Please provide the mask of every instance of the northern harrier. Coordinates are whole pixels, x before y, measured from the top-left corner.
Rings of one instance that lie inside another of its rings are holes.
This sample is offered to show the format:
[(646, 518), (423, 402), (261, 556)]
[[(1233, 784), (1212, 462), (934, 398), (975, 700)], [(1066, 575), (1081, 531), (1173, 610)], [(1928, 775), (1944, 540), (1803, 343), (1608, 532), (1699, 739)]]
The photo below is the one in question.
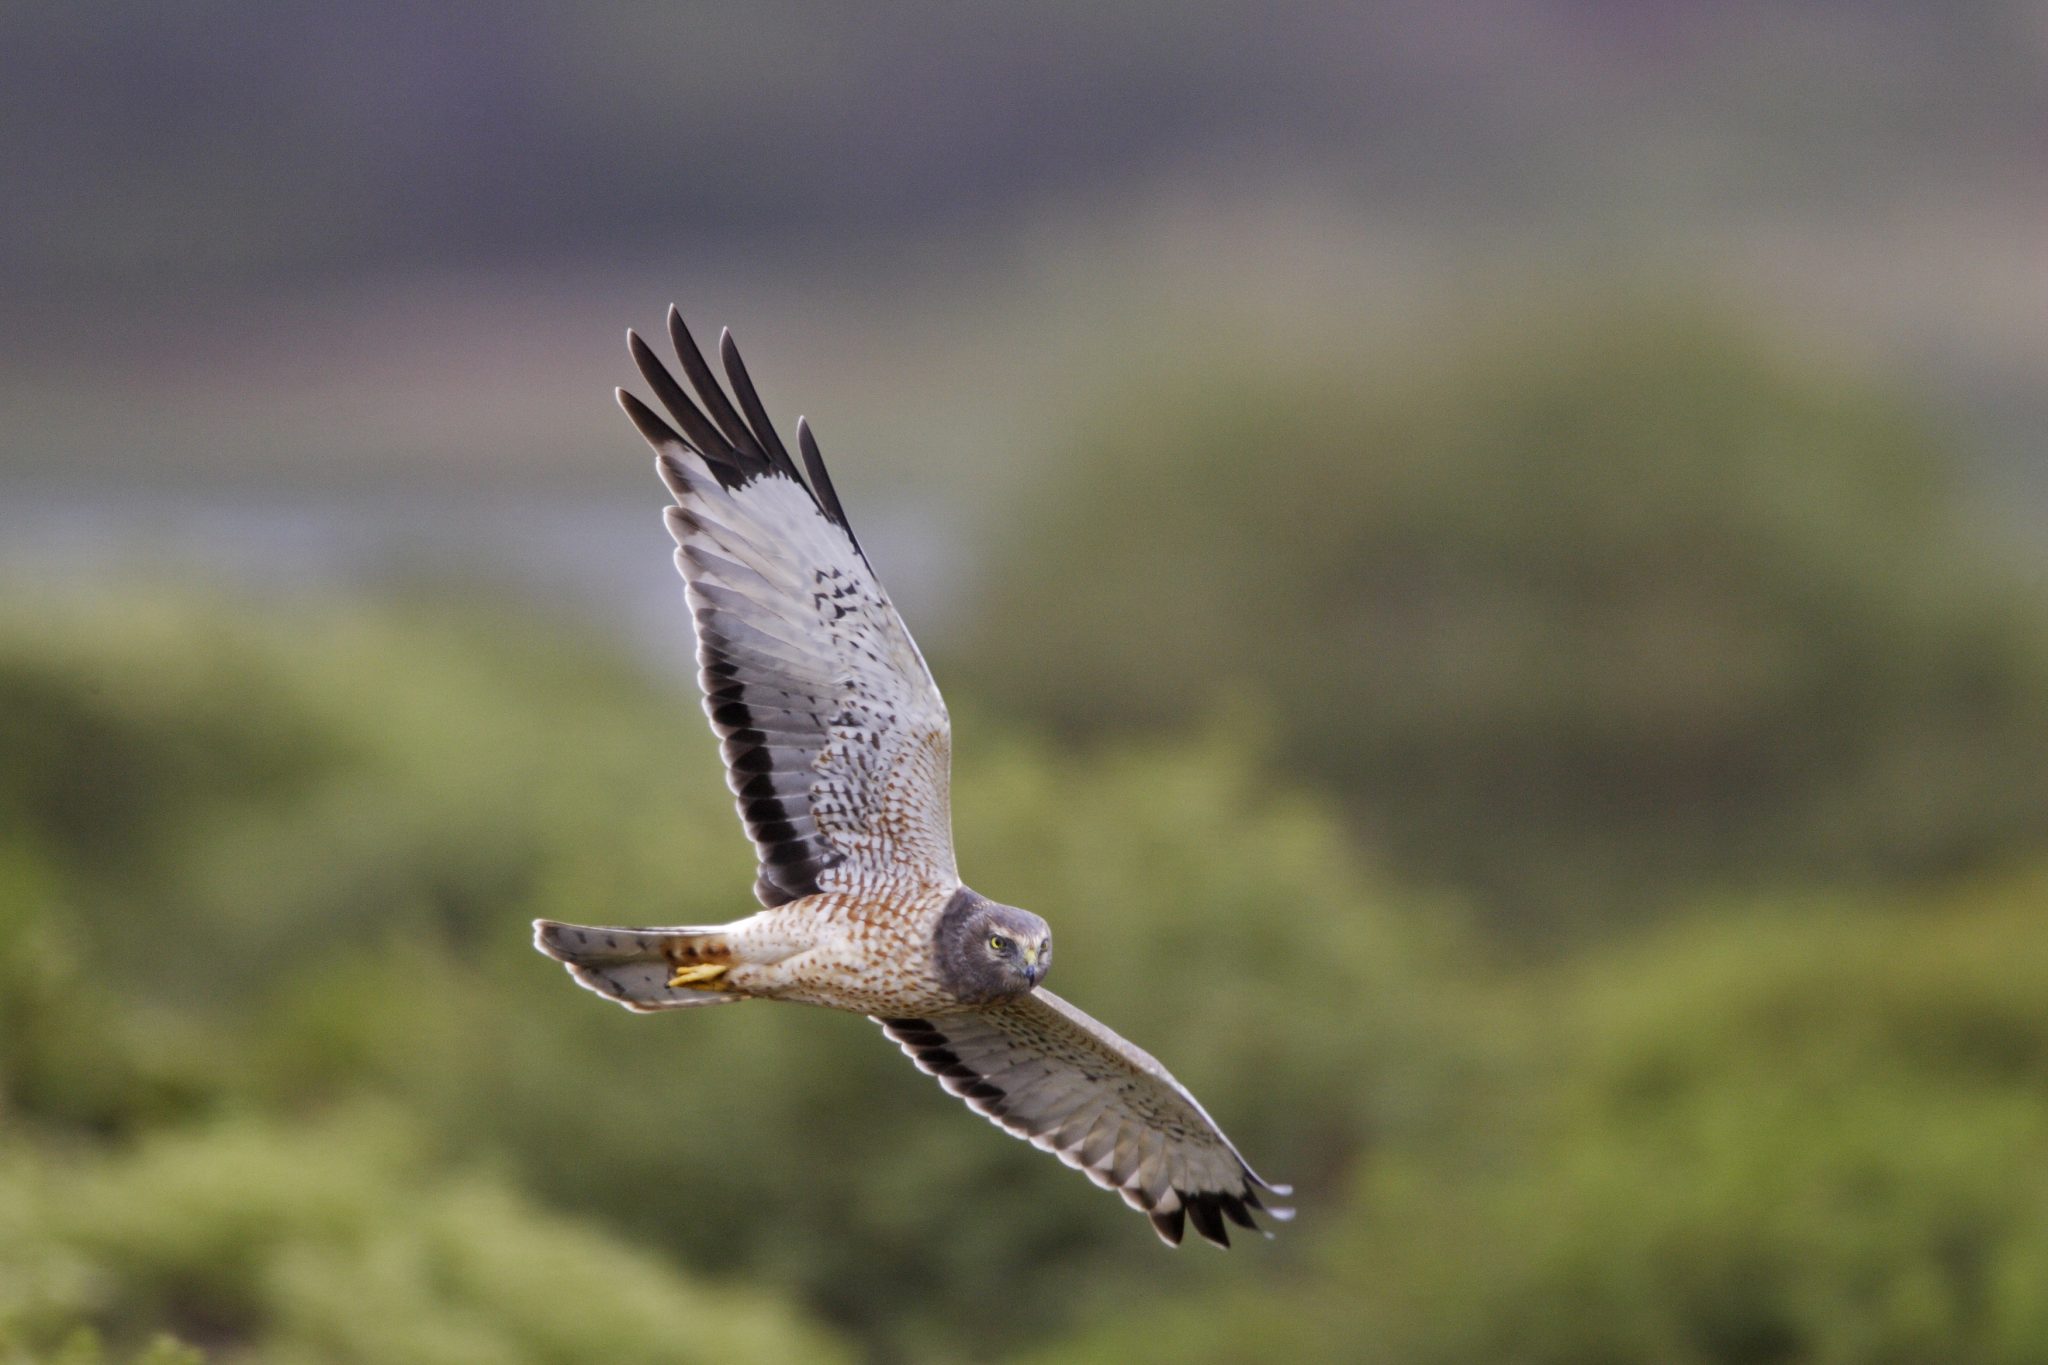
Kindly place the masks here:
[(1050, 927), (1035, 913), (991, 901), (964, 886), (956, 870), (949, 821), (949, 717), (925, 662), (858, 545), (805, 420), (795, 427), (802, 473), (773, 428), (728, 332), (719, 340), (728, 398), (674, 308), (668, 330), (695, 401), (635, 333), (627, 341), (639, 371), (676, 426), (621, 389), (618, 402), (656, 453), (657, 470), (676, 501), (665, 513), (698, 639), (699, 680), (743, 824), (759, 855), (755, 894), (766, 909), (726, 925), (639, 929), (592, 928), (539, 920), (535, 942), (586, 987), (633, 1010), (651, 1012), (768, 998), (867, 1014), (924, 1070), (981, 1115), (1077, 1168), (1148, 1216), (1161, 1239), (1178, 1245), (1188, 1221), (1205, 1239), (1227, 1247), (1226, 1219), (1253, 1230), (1261, 1192), (1289, 1193), (1257, 1176), (1192, 1096), (1155, 1059), (1040, 986), (1051, 962)]

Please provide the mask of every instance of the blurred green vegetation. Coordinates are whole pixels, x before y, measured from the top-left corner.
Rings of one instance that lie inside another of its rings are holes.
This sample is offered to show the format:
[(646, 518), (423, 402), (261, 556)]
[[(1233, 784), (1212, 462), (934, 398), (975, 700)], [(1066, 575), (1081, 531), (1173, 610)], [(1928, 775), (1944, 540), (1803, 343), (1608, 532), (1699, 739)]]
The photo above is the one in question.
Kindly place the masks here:
[(2036, 1362), (2048, 1353), (2048, 953), (2048, 876), (1981, 885), (1912, 905), (1783, 904), (1675, 927), (1530, 983), (1522, 1005), (1528, 1084), (1490, 1099), (1487, 1120), (1439, 1146), (1381, 1153), (1352, 1189), (1302, 1281), (1277, 1294), (1246, 1289), (1227, 1304), (1159, 1304), (1043, 1353), (1042, 1360), (1192, 1361), (1295, 1358), (1586, 1365), (1590, 1362)]
[(1230, 700), (1272, 698), (1278, 760), (1333, 789), (1397, 876), (1455, 889), (1529, 942), (1582, 935), (1712, 892), (1753, 893), (1799, 881), (1875, 885), (1988, 868), (2043, 843), (2048, 816), (2048, 605), (1966, 514), (1948, 480), (1959, 461), (1930, 416), (1886, 386), (1698, 304), (1617, 291), (1490, 309), (1485, 327), (1447, 328), (1403, 355), (1330, 353), (1320, 367), (1214, 350), (1206, 364), (1177, 351), (1148, 385), (1124, 376), (1067, 444), (1068, 459), (993, 537), (977, 624), (942, 653), (941, 674), (1031, 722), (1083, 738), (1176, 728)]
[(773, 1299), (737, 1286), (692, 1280), (599, 1230), (539, 1209), (501, 1178), (427, 1160), (409, 1123), (340, 1112), (303, 1126), (230, 1119), (154, 1134), (118, 1152), (9, 1152), (9, 1195), (18, 1199), (0, 1258), (24, 1287), (7, 1306), (15, 1334), (30, 1340), (85, 1316), (117, 1338), (169, 1324), (180, 1339), (244, 1349), (265, 1362), (400, 1362), (765, 1361), (842, 1358), (844, 1352)]
[(694, 705), (673, 683), (640, 678), (562, 621), (483, 620), (472, 606), (203, 605), (147, 595), (0, 621), (0, 689), (14, 699), (0, 743), (0, 1361), (317, 1361), (1316, 1359), (1721, 1362), (2048, 1358), (2048, 937), (2039, 932), (2048, 879), (2023, 874), (1911, 896), (1780, 897), (1717, 907), (1546, 968), (1493, 963), (1456, 905), (1402, 894), (1361, 867), (1334, 812), (1258, 767), (1266, 738), (1244, 712), (1184, 736), (1075, 759), (960, 710), (959, 843), (978, 886), (1052, 914), (1061, 934), (1061, 989), (1163, 1055), (1271, 1174), (1297, 1183), (1302, 1216), (1275, 1241), (1221, 1255), (1165, 1252), (1120, 1204), (960, 1109), (859, 1019), (774, 1007), (638, 1019), (575, 990), (525, 942), (529, 916), (687, 922), (746, 910), (747, 860)]
[[(631, 1266), (634, 1320), (669, 1318), (686, 1359), (700, 1278), (742, 1282), (869, 1348), (922, 1355), (981, 1355), (1012, 1344), (1015, 1316), (986, 1311), (1026, 1287), (1041, 1332), (1117, 1288), (1227, 1279), (1220, 1261), (1152, 1256), (1148, 1229), (1113, 1200), (958, 1108), (863, 1021), (813, 1011), (749, 1009), (730, 1019), (637, 1019), (573, 989), (526, 942), (529, 917), (686, 923), (746, 913), (749, 859), (693, 699), (628, 672), (562, 622), (451, 626), (476, 612), (303, 606), (286, 618), (144, 598), (0, 628), (0, 689), (35, 703), (6, 754), (0, 1107), (27, 1139), (9, 1153), (14, 1185), (81, 1191), (22, 1216), (36, 1283), (75, 1263), (95, 1289), (31, 1294), (12, 1320), (46, 1344), (80, 1317), (121, 1343), (154, 1325), (270, 1359), (547, 1359), (621, 1310), (596, 1299), (538, 1337), (499, 1282), (517, 1273), (595, 1275), (608, 1256)], [(976, 726), (960, 768), (960, 841), (980, 884), (1061, 915), (1063, 988), (1169, 1055), (1265, 1163), (1331, 1192), (1369, 1142), (1443, 1128), (1463, 1101), (1441, 1081), (1469, 1066), (1430, 967), (1433, 936), (1398, 924), (1323, 812), (1262, 782), (1243, 743), (1222, 732), (1080, 766)], [(349, 1336), (303, 1296), (316, 1281), (380, 1276), (393, 1297), (380, 1336)], [(446, 1249), (487, 1218), (508, 1264), (465, 1268)], [(1216, 945), (1263, 923), (1257, 952), (1219, 954)], [(89, 1210), (127, 1204), (134, 1220), (102, 1228)], [(594, 1221), (614, 1240), (566, 1227), (549, 1208)], [(1289, 1113), (1257, 1099), (1271, 1085), (1298, 1097)], [(1276, 933), (1281, 914), (1315, 923), (1312, 936)], [(292, 1169), (303, 1164), (309, 1207), (294, 1203)], [(408, 1289), (404, 1265), (442, 1267)], [(656, 1359), (652, 1346), (603, 1354)]]

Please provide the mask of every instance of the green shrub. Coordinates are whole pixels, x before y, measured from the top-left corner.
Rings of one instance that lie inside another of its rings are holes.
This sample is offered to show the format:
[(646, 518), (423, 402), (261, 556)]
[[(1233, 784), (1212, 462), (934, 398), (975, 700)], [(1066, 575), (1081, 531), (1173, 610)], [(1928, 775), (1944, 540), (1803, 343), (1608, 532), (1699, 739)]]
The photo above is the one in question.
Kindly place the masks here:
[[(51, 885), (32, 898), (66, 953), (20, 958), (46, 1044), (1, 1076), (30, 1122), (66, 1133), (130, 1130), (86, 1121), (67, 1060), (120, 1055), (95, 1106), (157, 1122), (198, 1113), (319, 1114), (370, 1096), (406, 1111), (438, 1159), (498, 1159), (523, 1190), (708, 1272), (789, 1294), (891, 1351), (986, 1355), (1012, 1344), (1013, 1320), (984, 1310), (996, 1298), (1029, 1300), (1037, 1336), (1056, 1331), (1117, 1282), (1142, 1292), (1236, 1275), (1228, 1260), (1167, 1255), (1120, 1202), (966, 1112), (862, 1019), (766, 1006), (651, 1019), (629, 1015), (579, 990), (528, 945), (531, 917), (642, 923), (718, 921), (750, 912), (751, 859), (685, 680), (652, 686), (538, 630), (453, 632), (437, 620), (302, 608), (289, 622), (132, 602), (75, 611), (61, 628), (0, 634), (0, 668), (56, 674), (83, 697), (105, 696), (122, 677), (153, 677), (165, 724), (239, 704), (206, 655), (232, 657), (280, 740), (311, 755), (289, 786), (174, 784), (119, 815), (145, 854), (105, 865), (79, 855), (94, 837), (44, 820), (30, 854)], [(1337, 820), (1258, 775), (1257, 740), (1233, 727), (1077, 764), (968, 718), (961, 723), (957, 822), (964, 868), (989, 893), (1043, 910), (1058, 926), (1058, 988), (1170, 1062), (1268, 1173), (1327, 1199), (1363, 1143), (1451, 1124), (1469, 1070), (1433, 936), (1405, 926), (1354, 862)], [(183, 1109), (150, 1101), (155, 1035), (184, 1029)], [(258, 773), (286, 766), (260, 750), (248, 759)]]
[(89, 1154), (10, 1148), (0, 1164), (0, 1195), (10, 1216), (0, 1227), (0, 1262), (12, 1283), (30, 1285), (0, 1316), (24, 1339), (69, 1337), (65, 1319), (86, 1318), (118, 1341), (166, 1327), (223, 1359), (375, 1365), (506, 1362), (811, 1360), (840, 1357), (831, 1340), (770, 1299), (739, 1286), (696, 1283), (585, 1225), (542, 1211), (495, 1179), (428, 1160), (400, 1123), (356, 1114), (289, 1129), (243, 1121), (164, 1133), (125, 1153)]
[[(104, 1135), (127, 1133), (197, 1111), (210, 1088), (207, 1066), (194, 1065), (195, 1031), (174, 1014), (121, 991), (117, 971), (106, 970), (113, 957), (82, 930), (83, 919), (69, 895), (74, 883), (36, 848), (0, 835), (0, 1133), (23, 1118)], [(148, 976), (146, 960), (128, 959), (135, 976)]]
[(1715, 1361), (2048, 1358), (2038, 1287), (2048, 1266), (2048, 888), (2024, 879), (1900, 907), (1851, 891), (1755, 909), (1736, 903), (1575, 963), (1492, 976), (1461, 966), (1455, 907), (1403, 899), (1361, 870), (1337, 815), (1269, 777), (1270, 736), (1233, 711), (1204, 732), (1074, 757), (960, 711), (957, 821), (962, 865), (979, 888), (1048, 913), (1060, 938), (1056, 987), (1173, 1065), (1269, 1176), (1297, 1183), (1302, 1216), (1271, 1245), (1167, 1253), (1120, 1203), (964, 1111), (858, 1018), (767, 1006), (642, 1019), (576, 990), (526, 942), (529, 917), (684, 923), (745, 913), (751, 862), (684, 683), (641, 680), (550, 628), (452, 630), (435, 615), (299, 608), (291, 618), (135, 601), (0, 627), (0, 675), (60, 678), (48, 714), (124, 713), (145, 757), (241, 706), (270, 720), (109, 805), (110, 835), (77, 803), (0, 752), (0, 783), (27, 814), (0, 837), (0, 1361), (129, 1359), (165, 1330), (219, 1362), (783, 1358), (851, 1342), (884, 1359)]
[(1915, 908), (1797, 905), (1687, 926), (1640, 947), (1599, 954), (1529, 996), (1523, 1026), (1530, 1076), (1501, 1090), (1460, 1140), (1377, 1153), (1304, 1282), (1284, 1292), (1175, 1303), (1098, 1327), (1046, 1359), (1221, 1361), (1258, 1357), (1265, 1342), (1283, 1342), (1289, 1358), (1440, 1364), (1481, 1360), (1546, 1365), (1969, 1361), (2005, 1365), (2048, 1360), (2048, 943), (2039, 930), (2048, 877), (2033, 877)]
[(0, 1336), (0, 1365), (110, 1365), (116, 1358), (130, 1365), (205, 1365), (205, 1354), (165, 1334), (160, 1334), (134, 1352), (110, 1358), (98, 1333), (82, 1326), (73, 1330), (52, 1348), (45, 1350), (27, 1347)]
[(1465, 890), (1531, 937), (1651, 912), (1713, 886), (1749, 891), (1795, 881), (1904, 879), (1985, 866), (2048, 843), (2048, 607), (1960, 515), (1943, 436), (1881, 382), (1844, 375), (1701, 308), (1594, 299), (1523, 310), (1422, 357), (1373, 353), (1200, 360), (1111, 392), (1030, 505), (1005, 510), (971, 628), (946, 652), (942, 671), (1030, 719), (1082, 737), (1185, 725), (1223, 697), (1270, 705), (1277, 767), (1318, 775), (1349, 799), (1365, 836), (1403, 873)]

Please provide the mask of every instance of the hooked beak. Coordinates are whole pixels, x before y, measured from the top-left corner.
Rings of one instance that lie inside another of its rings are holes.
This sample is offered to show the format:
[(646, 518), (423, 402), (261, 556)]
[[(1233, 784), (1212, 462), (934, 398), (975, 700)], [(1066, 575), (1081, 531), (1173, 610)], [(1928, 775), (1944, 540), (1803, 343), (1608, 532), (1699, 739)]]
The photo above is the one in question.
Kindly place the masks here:
[(1049, 963), (1049, 954), (1042, 954), (1039, 946), (1027, 944), (1022, 949), (1027, 980), (1034, 989), (1045, 976)]

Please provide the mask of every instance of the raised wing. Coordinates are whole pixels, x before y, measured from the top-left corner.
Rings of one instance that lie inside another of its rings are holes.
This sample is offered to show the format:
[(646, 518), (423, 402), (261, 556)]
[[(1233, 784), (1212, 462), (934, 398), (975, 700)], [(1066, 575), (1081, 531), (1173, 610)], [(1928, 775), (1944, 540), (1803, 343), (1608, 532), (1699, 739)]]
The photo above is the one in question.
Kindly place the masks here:
[(949, 811), (950, 730), (946, 709), (924, 661), (852, 534), (806, 421), (798, 419), (798, 443), (808, 482), (776, 434), (728, 332), (721, 335), (720, 352), (733, 397), (729, 399), (673, 307), (668, 328), (694, 401), (638, 335), (628, 332), (629, 349), (641, 373), (680, 431), (623, 389), (618, 401), (656, 453), (658, 471), (677, 501), (665, 514), (696, 625), (703, 705), (720, 740), (730, 788), (759, 860), (755, 893), (767, 907), (823, 891), (847, 891), (906, 881), (941, 887), (956, 884)]
[[(1189, 1221), (1205, 1240), (1228, 1247), (1225, 1219), (1258, 1231), (1251, 1211), (1263, 1209), (1258, 1190), (1286, 1196), (1290, 1188), (1269, 1184), (1254, 1172), (1197, 1102), (1159, 1062), (1072, 1005), (1042, 989), (995, 1006), (931, 1017), (876, 1019), (913, 1060), (952, 1093), (1005, 1130), (1055, 1155), (1149, 1216), (1161, 1240), (1177, 1246)], [(1270, 1215), (1285, 1222), (1293, 1210), (1273, 1207)]]

